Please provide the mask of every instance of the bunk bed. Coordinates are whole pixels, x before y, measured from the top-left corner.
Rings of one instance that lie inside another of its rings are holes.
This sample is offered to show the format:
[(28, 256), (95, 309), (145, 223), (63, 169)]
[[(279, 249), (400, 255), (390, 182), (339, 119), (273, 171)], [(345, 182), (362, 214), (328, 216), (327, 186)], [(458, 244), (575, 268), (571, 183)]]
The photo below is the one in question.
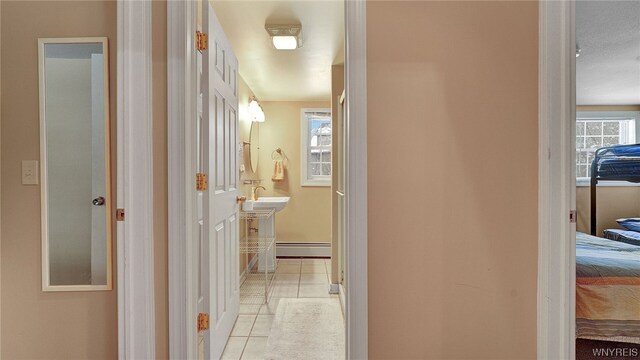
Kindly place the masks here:
[(635, 144), (631, 145), (619, 145), (601, 148), (596, 150), (591, 169), (591, 187), (590, 191), (591, 209), (591, 220), (590, 225), (591, 235), (596, 236), (597, 228), (597, 216), (596, 212), (597, 202), (597, 183), (603, 181), (624, 181), (636, 183), (640, 183), (640, 144)]

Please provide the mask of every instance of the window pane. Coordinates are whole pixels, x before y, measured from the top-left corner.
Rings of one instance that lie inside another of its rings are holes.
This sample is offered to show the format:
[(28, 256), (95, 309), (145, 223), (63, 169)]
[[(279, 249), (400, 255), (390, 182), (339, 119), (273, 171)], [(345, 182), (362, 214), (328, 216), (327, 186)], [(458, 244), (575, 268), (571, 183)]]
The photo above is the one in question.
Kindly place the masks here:
[(320, 164), (318, 163), (311, 163), (310, 168), (310, 175), (312, 176), (316, 176), (321, 175), (320, 172)]
[(330, 126), (319, 130), (321, 131), (320, 138), (320, 145), (326, 146), (330, 146), (331, 144), (331, 130)]
[(601, 135), (602, 133), (602, 123), (600, 122), (587, 122), (586, 125), (586, 129), (587, 135)]
[(588, 159), (588, 155), (586, 151), (577, 151), (577, 156), (576, 156), (578, 164), (586, 164)]
[(321, 154), (319, 149), (312, 149), (311, 152), (309, 159), (309, 162), (320, 162), (321, 160)]
[(596, 149), (602, 146), (602, 141), (600, 137), (587, 137), (586, 140), (586, 148), (595, 149)]
[(326, 150), (322, 152), (322, 162), (326, 163), (330, 163), (331, 161), (331, 151), (328, 151)]
[(603, 145), (606, 146), (616, 145), (619, 144), (619, 136), (605, 136), (603, 139)]
[(326, 123), (326, 120), (322, 119), (314, 118), (310, 121), (310, 132), (313, 134), (317, 134), (317, 130), (324, 124)]
[(577, 167), (577, 171), (576, 176), (579, 177), (586, 177), (588, 176), (586, 172), (587, 166), (585, 165), (578, 165)]
[(583, 135), (584, 135), (585, 125), (586, 124), (582, 121), (578, 121), (576, 125), (576, 133), (578, 136)]
[(588, 152), (587, 153), (587, 165), (590, 165), (592, 162), (595, 156), (595, 151), (590, 151)]
[(585, 137), (583, 136), (577, 136), (576, 139), (576, 149), (583, 149), (585, 145), (584, 143), (585, 141)]
[(616, 121), (617, 122), (605, 122), (603, 125), (603, 129), (604, 135), (612, 135), (619, 136), (620, 127), (620, 123)]
[(322, 175), (331, 175), (331, 164), (322, 164)]

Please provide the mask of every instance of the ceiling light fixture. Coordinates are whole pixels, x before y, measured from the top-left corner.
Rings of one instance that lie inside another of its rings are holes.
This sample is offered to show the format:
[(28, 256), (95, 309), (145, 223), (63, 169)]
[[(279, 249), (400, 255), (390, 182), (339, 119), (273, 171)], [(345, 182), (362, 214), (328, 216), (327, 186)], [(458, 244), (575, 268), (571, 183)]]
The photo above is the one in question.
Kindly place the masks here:
[(289, 25), (270, 25), (268, 24), (264, 27), (271, 37), (274, 48), (280, 50), (293, 50), (302, 47), (301, 24)]

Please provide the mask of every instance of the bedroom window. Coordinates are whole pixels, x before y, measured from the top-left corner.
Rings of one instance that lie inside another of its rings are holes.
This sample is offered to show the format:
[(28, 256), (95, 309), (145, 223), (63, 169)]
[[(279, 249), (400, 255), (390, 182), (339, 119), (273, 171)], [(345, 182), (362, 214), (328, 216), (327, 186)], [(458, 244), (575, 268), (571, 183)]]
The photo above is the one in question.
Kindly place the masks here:
[(332, 141), (331, 114), (330, 109), (302, 109), (301, 114), (301, 181), (302, 186), (331, 186), (331, 173), (332, 165), (331, 161), (332, 149)]
[(586, 184), (590, 177), (591, 166), (595, 153), (598, 148), (615, 145), (632, 144), (636, 142), (636, 119), (633, 117), (591, 117), (578, 114), (576, 125), (576, 175), (578, 183)]

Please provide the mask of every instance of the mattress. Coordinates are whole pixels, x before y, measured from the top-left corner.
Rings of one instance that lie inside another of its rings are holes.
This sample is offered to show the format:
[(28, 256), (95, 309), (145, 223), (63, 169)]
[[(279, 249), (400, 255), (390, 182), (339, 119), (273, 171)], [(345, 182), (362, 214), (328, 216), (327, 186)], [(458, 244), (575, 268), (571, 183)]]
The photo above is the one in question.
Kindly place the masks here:
[(640, 143), (633, 145), (623, 145), (601, 148), (597, 150), (592, 165), (592, 176), (599, 180), (615, 180), (635, 182), (640, 182)]
[(614, 159), (604, 159), (598, 162), (597, 167), (597, 179), (608, 180), (615, 180), (635, 182), (640, 182), (640, 158), (634, 158)]
[(582, 338), (588, 338), (609, 339), (613, 341), (640, 342), (640, 246), (596, 237), (582, 233), (577, 233), (576, 242), (576, 336)]
[(611, 240), (616, 241), (627, 243), (633, 245), (640, 246), (640, 232), (633, 231), (629, 230), (615, 229), (605, 229), (604, 232), (604, 237)]

